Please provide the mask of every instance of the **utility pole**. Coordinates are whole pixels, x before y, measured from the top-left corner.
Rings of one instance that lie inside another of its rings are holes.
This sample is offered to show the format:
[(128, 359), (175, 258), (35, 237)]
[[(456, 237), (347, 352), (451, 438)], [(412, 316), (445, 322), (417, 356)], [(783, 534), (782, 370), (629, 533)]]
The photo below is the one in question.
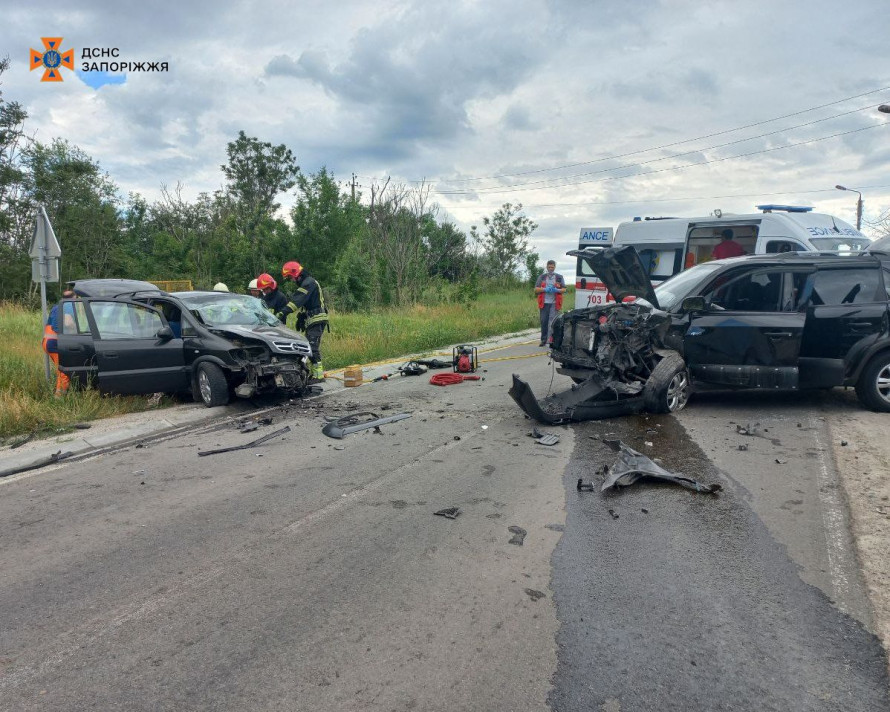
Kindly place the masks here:
[(353, 204), (355, 201), (356, 175), (357, 174), (353, 173), (352, 172), (351, 192), (351, 196)]
[(856, 227), (857, 231), (861, 230), (861, 224), (863, 205), (862, 197), (862, 193), (855, 189), (851, 189), (841, 185), (835, 185), (836, 189), (844, 191), (852, 192), (856, 192), (858, 194), (857, 207), (857, 218)]

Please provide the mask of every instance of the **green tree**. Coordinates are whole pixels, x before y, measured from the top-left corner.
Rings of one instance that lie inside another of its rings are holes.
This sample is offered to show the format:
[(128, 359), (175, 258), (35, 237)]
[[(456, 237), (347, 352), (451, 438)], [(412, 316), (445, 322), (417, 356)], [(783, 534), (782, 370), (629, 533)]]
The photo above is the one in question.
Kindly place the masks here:
[[(27, 176), (22, 159), (22, 150), (31, 144), (23, 129), (28, 114), (17, 102), (6, 102), (0, 91), (0, 299), (25, 296), (31, 286), (29, 262), (27, 251), (33, 228), (34, 212), (33, 207), (27, 197)], [(0, 59), (0, 76), (9, 69), (9, 56)]]
[(293, 224), (293, 243), (284, 247), (283, 261), (296, 260), (305, 266), (325, 287), (333, 276), (344, 252), (364, 228), (365, 211), (359, 203), (343, 192), (332, 174), (324, 167), (308, 177), (302, 174), (297, 177), (297, 200), (291, 212)]
[(545, 270), (540, 265), (538, 261), (540, 257), (539, 253), (535, 252), (529, 252), (525, 257), (525, 265), (528, 275), (527, 281), (529, 285), (533, 287), (537, 281), (537, 277)]
[(239, 131), (238, 138), (227, 144), (228, 163), (220, 166), (226, 178), (226, 196), (228, 200), (234, 229), (248, 241), (256, 258), (254, 267), (259, 270), (266, 261), (266, 248), (258, 233), (275, 230), (268, 222), (273, 220), (279, 205), (276, 201), (278, 195), (291, 189), (295, 184), (300, 169), (291, 151), (283, 144), (276, 146), (245, 135), (244, 131)]
[(482, 217), (485, 231), (480, 235), (475, 225), (471, 229), (471, 235), (483, 247), (486, 265), (492, 276), (505, 280), (516, 279), (519, 266), (524, 264), (525, 257), (530, 251), (528, 238), (539, 226), (522, 213), (522, 204), (506, 203), (490, 217)]
[(118, 277), (126, 264), (122, 226), (118, 210), (119, 200), (117, 187), (99, 165), (80, 149), (61, 139), (55, 139), (48, 146), (37, 141), (24, 152), (24, 161), (29, 173), (29, 198), (35, 203), (44, 204), (63, 251), (62, 264), (63, 280), (87, 277)]

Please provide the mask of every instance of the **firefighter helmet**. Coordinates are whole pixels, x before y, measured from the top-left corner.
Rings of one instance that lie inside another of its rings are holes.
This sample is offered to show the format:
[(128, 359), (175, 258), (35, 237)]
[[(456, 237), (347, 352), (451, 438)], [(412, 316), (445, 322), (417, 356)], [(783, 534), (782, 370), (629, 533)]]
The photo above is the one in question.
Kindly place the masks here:
[(263, 273), (257, 277), (257, 288), (262, 291), (269, 290), (275, 290), (277, 287), (277, 283), (271, 275), (267, 273)]
[(293, 261), (287, 261), (282, 268), (282, 274), (285, 278), (289, 277), (295, 280), (298, 279), (303, 269), (299, 262)]

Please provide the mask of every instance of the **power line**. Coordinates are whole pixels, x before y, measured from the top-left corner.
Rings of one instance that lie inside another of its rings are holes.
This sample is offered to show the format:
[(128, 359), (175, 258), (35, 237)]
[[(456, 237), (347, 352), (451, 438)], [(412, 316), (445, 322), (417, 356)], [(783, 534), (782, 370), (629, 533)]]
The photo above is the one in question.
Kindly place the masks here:
[[(420, 180), (406, 180), (405, 183), (442, 182), (465, 182), (505, 178), (566, 169), (642, 154), (647, 152), (669, 148), (691, 142), (716, 137), (770, 123), (825, 108), (884, 91), (890, 91), (890, 87), (884, 87), (784, 115), (696, 137), (652, 147), (575, 163), (566, 164), (559, 166), (512, 173), (507, 173), (490, 176), (445, 179), (441, 178), (431, 178)], [(372, 180), (381, 180), (377, 177), (364, 175), (360, 177)]]
[[(610, 176), (603, 178), (577, 181), (555, 185), (539, 187), (515, 187), (499, 189), (484, 189), (464, 191), (435, 191), (439, 195), (477, 195), (481, 193), (488, 195), (493, 195), (551, 188), (560, 188), (586, 184), (642, 177), (670, 171), (683, 170), (688, 168), (758, 155), (815, 143), (888, 125), (890, 121), (877, 124), (804, 141), (721, 158), (710, 159), (684, 165), (621, 176)], [(624, 168), (631, 168), (638, 164), (632, 164)]]
[[(723, 195), (632, 200), (598, 201), (590, 201), (566, 203), (523, 204), (523, 210), (535, 208), (554, 207), (564, 207), (606, 205), (622, 205), (696, 201), (752, 197), (757, 199), (777, 196), (828, 193), (836, 193), (836, 189), (794, 189), (785, 191), (772, 193), (727, 194)], [(861, 186), (861, 191), (890, 188), (890, 184)], [(467, 204), (459, 205), (446, 205), (438, 204), (439, 208), (447, 210), (471, 207)]]
[[(535, 185), (557, 188), (563, 185), (571, 185), (575, 183), (556, 183), (552, 181), (561, 180), (566, 181), (585, 176), (611, 172), (623, 169), (646, 165), (722, 148), (787, 132), (837, 118), (874, 108), (879, 105), (874, 105), (860, 109), (853, 110), (830, 117), (815, 120), (789, 127), (749, 137), (679, 153), (630, 164), (626, 164), (568, 176), (516, 184), (509, 186), (510, 189)], [(483, 193), (496, 192), (504, 187), (493, 187), (464, 191), (436, 191), (440, 194)]]

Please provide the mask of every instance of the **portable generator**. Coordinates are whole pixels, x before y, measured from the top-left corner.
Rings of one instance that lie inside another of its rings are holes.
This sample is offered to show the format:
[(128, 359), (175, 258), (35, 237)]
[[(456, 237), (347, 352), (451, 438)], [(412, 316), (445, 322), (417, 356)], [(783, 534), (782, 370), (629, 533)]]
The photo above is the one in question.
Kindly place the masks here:
[(478, 366), (478, 352), (476, 347), (471, 345), (461, 345), (453, 348), (453, 371), (457, 373), (472, 373), (476, 371)]

